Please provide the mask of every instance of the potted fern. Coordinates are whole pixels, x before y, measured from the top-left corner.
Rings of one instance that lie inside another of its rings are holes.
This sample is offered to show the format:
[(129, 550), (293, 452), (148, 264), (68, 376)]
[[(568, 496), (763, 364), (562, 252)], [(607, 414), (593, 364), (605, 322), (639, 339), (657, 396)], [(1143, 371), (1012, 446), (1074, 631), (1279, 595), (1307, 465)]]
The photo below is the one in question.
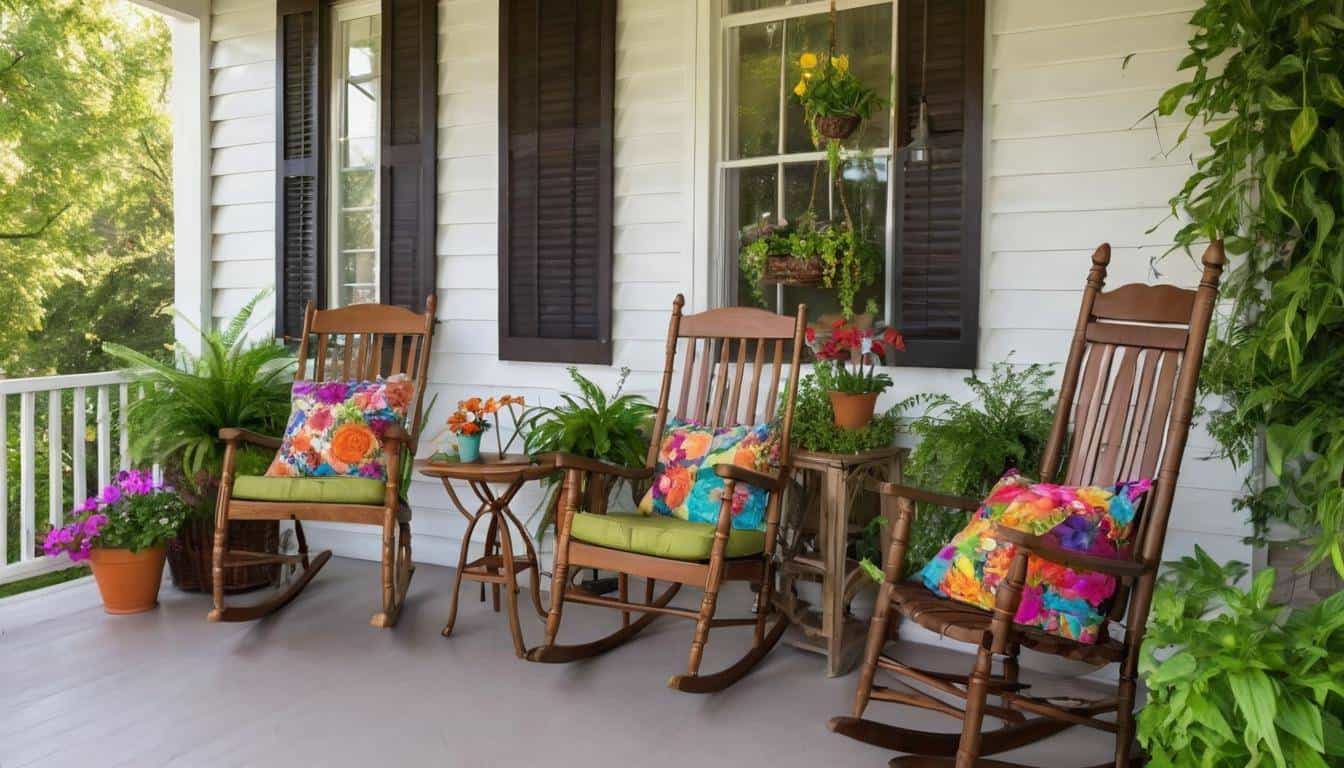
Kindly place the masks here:
[[(222, 328), (206, 331), (192, 325), (201, 340), (199, 356), (178, 347), (173, 365), (116, 344), (104, 344), (105, 352), (129, 364), (128, 374), (141, 385), (143, 396), (129, 405), (127, 414), (132, 452), (137, 461), (159, 463), (192, 511), (168, 549), (168, 562), (175, 586), (186, 591), (210, 591), (212, 587), (210, 560), (213, 543), (213, 510), (224, 449), (217, 436), (222, 427), (239, 427), (263, 434), (280, 435), (289, 412), (294, 359), (282, 344), (272, 339), (249, 343), (246, 332), (263, 292), (252, 299)], [(277, 551), (279, 540), (277, 523), (240, 521), (231, 523), (230, 539), (253, 551)], [(226, 590), (239, 591), (270, 585), (279, 573), (274, 565), (226, 570)], [(272, 458), (271, 453), (250, 447), (239, 454), (239, 474), (262, 474)]]
[[(642, 395), (622, 394), (631, 370), (623, 366), (614, 392), (609, 396), (572, 366), (566, 369), (579, 390), (577, 395), (561, 394), (562, 404), (555, 406), (534, 406), (524, 414), (520, 427), (525, 431), (524, 446), (528, 455), (563, 452), (627, 467), (643, 467), (647, 459), (650, 420), (654, 412), (653, 406)], [(558, 478), (549, 482), (551, 488), (542, 503), (543, 516), (537, 527), (538, 539), (553, 520), (558, 502), (563, 496)], [(610, 488), (586, 489), (590, 511), (603, 511), (611, 496), (620, 487), (620, 483)], [(632, 497), (639, 495), (641, 489), (630, 486)]]

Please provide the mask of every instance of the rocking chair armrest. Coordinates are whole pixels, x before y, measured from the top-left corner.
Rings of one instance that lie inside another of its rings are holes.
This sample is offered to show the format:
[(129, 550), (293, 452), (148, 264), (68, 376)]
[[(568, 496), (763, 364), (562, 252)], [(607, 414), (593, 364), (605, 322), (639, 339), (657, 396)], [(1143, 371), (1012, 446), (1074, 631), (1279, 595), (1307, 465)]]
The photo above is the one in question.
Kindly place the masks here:
[(386, 442), (405, 443), (410, 441), (410, 435), (400, 424), (392, 423), (385, 430), (381, 439)]
[(651, 467), (625, 467), (586, 457), (564, 452), (550, 452), (537, 455), (534, 460), (542, 464), (551, 464), (556, 470), (576, 470), (629, 479), (645, 479), (651, 477), (654, 471)]
[(1033, 555), (1047, 561), (1073, 569), (1103, 573), (1119, 579), (1136, 579), (1152, 570), (1151, 565), (1133, 560), (1111, 559), (1063, 549), (1051, 543), (1042, 537), (994, 524), (991, 534), (995, 539), (1012, 543), (1027, 550)]
[(267, 448), (278, 449), (282, 442), (281, 438), (264, 435), (245, 429), (239, 428), (226, 427), (219, 430), (218, 435), (219, 439), (227, 443), (246, 442)]
[(715, 472), (719, 477), (745, 483), (771, 493), (777, 493), (782, 487), (782, 482), (779, 476), (760, 472), (729, 463), (721, 463), (714, 466)]
[(867, 484), (867, 489), (882, 495), (908, 499), (912, 501), (932, 504), (942, 507), (949, 507), (967, 511), (975, 511), (982, 505), (980, 500), (933, 492), (897, 483), (882, 481), (870, 480)]

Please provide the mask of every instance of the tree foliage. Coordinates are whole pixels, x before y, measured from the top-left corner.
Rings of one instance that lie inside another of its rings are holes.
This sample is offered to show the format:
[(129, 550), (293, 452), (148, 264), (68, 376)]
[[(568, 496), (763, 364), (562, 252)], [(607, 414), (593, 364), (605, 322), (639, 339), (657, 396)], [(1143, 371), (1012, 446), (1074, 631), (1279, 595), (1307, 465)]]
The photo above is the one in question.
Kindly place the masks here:
[(0, 0), (0, 283), (7, 287), (0, 294), (0, 370), (9, 375), (65, 373), (110, 367), (99, 350), (104, 339), (128, 342), (142, 350), (161, 352), (171, 333), (170, 321), (157, 312), (171, 301), (172, 245), (171, 136), (166, 107), (172, 49), (166, 23), (155, 14), (112, 0)]
[(1175, 241), (1186, 249), (1207, 238), (1222, 236), (1235, 261), (1225, 280), (1222, 294), (1234, 304), (1230, 320), (1221, 323), (1209, 348), (1201, 386), (1227, 405), (1213, 409), (1208, 427), (1230, 459), (1248, 461), (1257, 439), (1264, 435), (1273, 485), (1253, 491), (1244, 501), (1258, 536), (1264, 537), (1272, 520), (1283, 520), (1314, 540), (1313, 564), (1329, 557), (1344, 575), (1344, 369), (1344, 131), (1344, 11), (1336, 0), (1207, 0), (1190, 19), (1195, 32), (1181, 67), (1190, 77), (1162, 94), (1156, 111), (1166, 115), (1182, 110), (1190, 118), (1181, 140), (1193, 126), (1206, 132), (1213, 151), (1198, 159), (1194, 172), (1171, 202), (1173, 213), (1188, 218)]

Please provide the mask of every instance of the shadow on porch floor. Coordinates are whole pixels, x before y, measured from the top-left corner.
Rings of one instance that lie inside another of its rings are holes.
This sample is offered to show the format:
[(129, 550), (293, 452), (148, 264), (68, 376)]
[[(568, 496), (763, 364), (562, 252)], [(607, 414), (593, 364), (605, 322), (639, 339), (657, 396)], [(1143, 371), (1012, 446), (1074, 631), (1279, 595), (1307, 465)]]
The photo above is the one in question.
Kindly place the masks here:
[[(447, 611), (451, 569), (420, 565), (399, 626), (382, 632), (366, 624), (378, 598), (377, 564), (335, 558), (299, 599), (272, 619), (250, 624), (207, 624), (208, 598), (164, 587), (159, 610), (135, 617), (110, 617), (101, 612), (94, 584), (85, 581), (0, 603), (0, 766), (269, 766), (458, 765), (683, 768), (694, 765), (883, 766), (892, 754), (828, 732), (827, 718), (848, 712), (856, 677), (825, 679), (820, 658), (781, 644), (752, 675), (726, 692), (709, 698), (666, 690), (665, 677), (682, 670), (692, 630), (690, 621), (662, 618), (640, 640), (596, 660), (567, 666), (531, 665), (514, 657), (505, 618), (476, 600), (476, 585), (464, 586), (462, 609), (451, 640), (438, 634)], [(1077, 727), (1033, 748), (1005, 754), (1004, 758), (1040, 765), (1078, 764), (1110, 753), (1109, 736)], [(580, 606), (567, 612), (561, 638), (588, 639), (620, 619), (616, 612)], [(955, 730), (956, 722), (937, 714), (878, 702), (868, 711), (875, 716), (923, 728)], [(704, 668), (718, 669), (743, 649), (748, 629), (727, 629), (711, 634)], [(901, 657), (948, 670), (968, 668), (967, 656), (908, 643)], [(541, 623), (524, 618), (529, 645), (541, 639)], [(741, 608), (746, 590), (732, 589), (728, 599)]]

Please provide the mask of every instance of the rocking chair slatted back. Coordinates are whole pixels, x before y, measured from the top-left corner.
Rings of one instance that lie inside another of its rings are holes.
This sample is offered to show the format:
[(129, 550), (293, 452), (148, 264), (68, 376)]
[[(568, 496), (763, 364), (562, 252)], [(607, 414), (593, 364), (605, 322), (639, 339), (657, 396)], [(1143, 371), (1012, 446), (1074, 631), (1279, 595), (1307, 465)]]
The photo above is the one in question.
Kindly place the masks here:
[(1176, 480), (1189, 431), (1197, 377), (1225, 258), (1221, 242), (1214, 241), (1203, 254), (1203, 274), (1197, 291), (1166, 285), (1131, 284), (1102, 292), (1111, 251), (1106, 243), (1095, 250), (1066, 366), (1054, 424), (1042, 464), (1042, 478), (1056, 477), (1072, 420), (1072, 445), (1061, 482), (1072, 485), (1108, 485), (1142, 477), (1153, 478), (1154, 487), (1142, 504), (1134, 538), (1140, 559), (1152, 563), (1160, 556)]
[(361, 304), (330, 310), (318, 310), (310, 300), (305, 312), (304, 330), (299, 343), (296, 381), (308, 378), (309, 350), (316, 350), (311, 357), (314, 380), (371, 380), (381, 376), (406, 374), (415, 388), (415, 397), (408, 431), (411, 437), (410, 450), (415, 450), (420, 430), (421, 412), (437, 298), (431, 294), (426, 298), (426, 313), (418, 314), (402, 307), (370, 304)]
[[(654, 467), (670, 407), (671, 386), (679, 344), (685, 349), (675, 417), (715, 427), (750, 425), (775, 419), (786, 345), (792, 341), (792, 354), (789, 361), (787, 385), (791, 391), (796, 388), (805, 325), (805, 307), (800, 305), (796, 317), (781, 316), (756, 308), (722, 308), (691, 315), (682, 315), (683, 298), (679, 295), (674, 302), (666, 349), (665, 365), (655, 426), (647, 464)], [(787, 463), (792, 422), (792, 398), (782, 418), (781, 462)], [(761, 381), (768, 370), (767, 385)]]

